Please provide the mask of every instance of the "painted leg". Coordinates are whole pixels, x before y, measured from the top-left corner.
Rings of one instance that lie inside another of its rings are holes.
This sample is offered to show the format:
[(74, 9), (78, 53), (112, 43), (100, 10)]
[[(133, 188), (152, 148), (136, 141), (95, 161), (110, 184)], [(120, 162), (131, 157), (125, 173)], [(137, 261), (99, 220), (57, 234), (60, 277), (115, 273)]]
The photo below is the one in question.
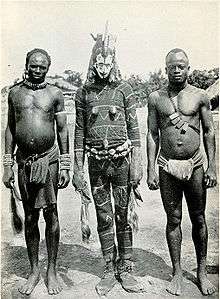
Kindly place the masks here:
[(98, 227), (98, 232), (102, 250), (104, 259), (106, 263), (104, 271), (100, 281), (96, 286), (96, 290), (99, 295), (102, 296), (106, 295), (114, 286), (117, 282), (115, 275), (115, 269), (116, 249), (114, 240), (113, 219), (113, 214), (110, 193), (110, 188), (107, 184), (96, 187), (92, 186), (92, 192), (95, 203), (97, 217)]

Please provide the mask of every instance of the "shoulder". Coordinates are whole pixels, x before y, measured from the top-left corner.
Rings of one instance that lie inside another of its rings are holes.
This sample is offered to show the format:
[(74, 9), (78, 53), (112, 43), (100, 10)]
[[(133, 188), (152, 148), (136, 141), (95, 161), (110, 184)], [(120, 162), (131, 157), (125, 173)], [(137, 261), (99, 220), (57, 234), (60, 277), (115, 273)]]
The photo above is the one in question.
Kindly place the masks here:
[(196, 100), (201, 104), (208, 104), (209, 102), (206, 91), (200, 88), (193, 86), (189, 84), (188, 85), (187, 93), (188, 91), (192, 97), (193, 95), (194, 99), (195, 100)]
[(24, 81), (20, 82), (13, 85), (9, 87), (8, 92), (8, 99), (11, 100), (16, 96), (17, 96), (19, 92), (20, 92), (23, 85), (22, 83), (24, 83), (22, 82)]
[(131, 85), (127, 82), (126, 81), (122, 81), (116, 88), (118, 90), (122, 92), (125, 97), (126, 98), (133, 94), (133, 89)]
[(87, 86), (81, 86), (83, 87), (79, 87), (76, 92), (76, 100), (81, 101), (83, 101), (84, 100), (86, 95), (88, 92), (90, 88)]
[(56, 86), (49, 83), (48, 83), (46, 88), (50, 91), (55, 98), (59, 97), (63, 97), (63, 94), (61, 89)]
[(148, 97), (148, 106), (155, 106), (157, 101), (158, 101), (161, 96), (165, 93), (165, 90), (164, 89), (161, 89), (151, 92), (149, 96)]

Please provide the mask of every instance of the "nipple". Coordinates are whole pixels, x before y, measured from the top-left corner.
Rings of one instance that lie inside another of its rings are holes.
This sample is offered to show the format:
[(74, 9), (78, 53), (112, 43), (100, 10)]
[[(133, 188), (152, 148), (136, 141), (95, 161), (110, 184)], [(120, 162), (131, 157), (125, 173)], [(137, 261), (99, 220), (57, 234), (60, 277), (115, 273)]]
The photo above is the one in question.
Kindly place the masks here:
[(117, 109), (115, 106), (111, 106), (109, 110), (110, 116), (110, 118), (114, 119), (115, 115), (116, 115)]
[(99, 111), (98, 107), (93, 107), (92, 110), (92, 114), (93, 116), (97, 116)]

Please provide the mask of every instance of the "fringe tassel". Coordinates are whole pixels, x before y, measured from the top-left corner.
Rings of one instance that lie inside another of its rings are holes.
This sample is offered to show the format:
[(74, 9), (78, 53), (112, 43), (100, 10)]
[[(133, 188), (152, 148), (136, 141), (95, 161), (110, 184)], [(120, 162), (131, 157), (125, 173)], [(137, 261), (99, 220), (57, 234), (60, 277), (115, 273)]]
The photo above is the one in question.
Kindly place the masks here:
[(17, 209), (16, 200), (18, 201), (21, 200), (19, 196), (18, 192), (14, 184), (15, 183), (11, 183), (11, 188), (10, 190), (11, 194), (10, 198), (11, 208), (12, 217), (11, 218), (12, 223), (13, 231), (18, 234), (23, 230), (23, 221), (21, 217), (18, 213)]
[(129, 196), (128, 213), (128, 222), (132, 228), (132, 230), (136, 233), (138, 232), (139, 228), (139, 217), (136, 211), (136, 207), (139, 206), (137, 200), (139, 200), (143, 201), (139, 192), (137, 188), (137, 186), (131, 186), (130, 189)]

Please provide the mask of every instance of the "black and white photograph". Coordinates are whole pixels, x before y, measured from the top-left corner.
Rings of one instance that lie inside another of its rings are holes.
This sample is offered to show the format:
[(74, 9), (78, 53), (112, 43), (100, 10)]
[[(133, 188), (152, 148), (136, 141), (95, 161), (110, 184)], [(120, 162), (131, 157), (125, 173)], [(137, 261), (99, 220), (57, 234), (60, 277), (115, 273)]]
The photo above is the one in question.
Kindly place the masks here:
[(1, 2), (1, 212), (1, 299), (51, 299), (116, 298), (138, 299), (205, 298), (219, 298), (219, 24), (219, 1), (133, 1), (70, 1), (62, 0), (14, 1), (6, 0)]

